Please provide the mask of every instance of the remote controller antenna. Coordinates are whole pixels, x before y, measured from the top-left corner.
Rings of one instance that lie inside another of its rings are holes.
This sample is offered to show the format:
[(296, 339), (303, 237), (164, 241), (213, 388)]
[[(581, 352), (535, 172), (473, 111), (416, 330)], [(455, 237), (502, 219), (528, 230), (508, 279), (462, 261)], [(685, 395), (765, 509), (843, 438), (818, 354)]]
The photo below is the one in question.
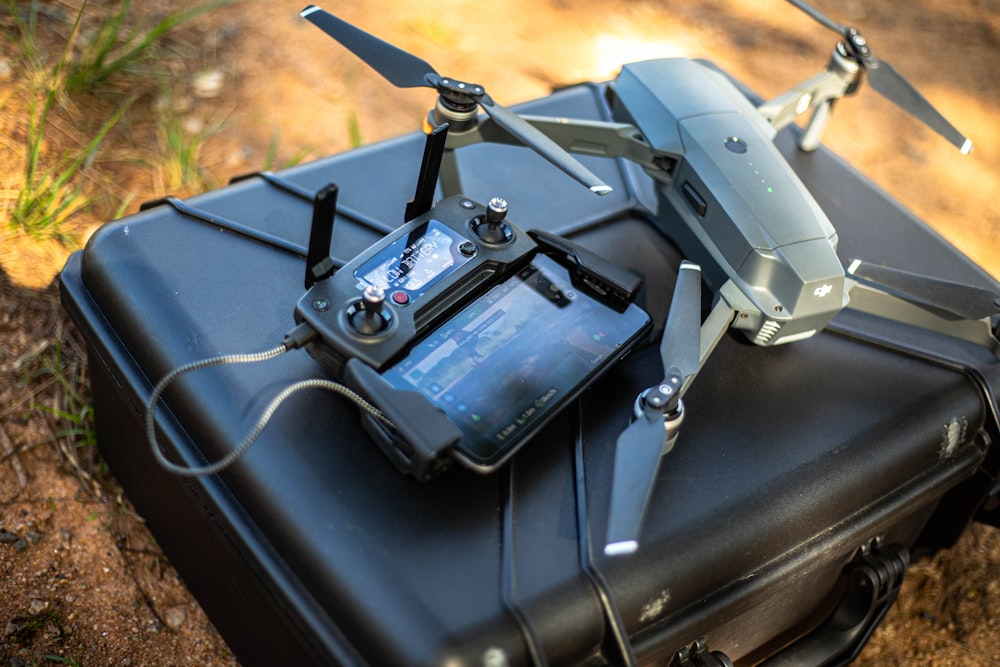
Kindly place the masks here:
[(312, 221), (306, 266), (305, 281), (305, 289), (310, 289), (316, 282), (330, 277), (336, 271), (336, 265), (330, 253), (338, 192), (338, 187), (331, 182), (314, 196)]
[(443, 123), (427, 133), (424, 150), (414, 197), (407, 203), (404, 220), (408, 222), (430, 210), (432, 206), (444, 151), (449, 127), (448, 123)]

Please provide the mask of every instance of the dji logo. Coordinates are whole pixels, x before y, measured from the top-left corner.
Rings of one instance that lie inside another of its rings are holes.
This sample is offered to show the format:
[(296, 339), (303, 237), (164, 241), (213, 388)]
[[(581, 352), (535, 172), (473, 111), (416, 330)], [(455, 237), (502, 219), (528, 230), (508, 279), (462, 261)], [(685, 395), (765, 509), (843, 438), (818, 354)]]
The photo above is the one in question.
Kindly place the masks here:
[(814, 290), (814, 295), (819, 298), (823, 298), (832, 292), (833, 286), (829, 284), (824, 284)]

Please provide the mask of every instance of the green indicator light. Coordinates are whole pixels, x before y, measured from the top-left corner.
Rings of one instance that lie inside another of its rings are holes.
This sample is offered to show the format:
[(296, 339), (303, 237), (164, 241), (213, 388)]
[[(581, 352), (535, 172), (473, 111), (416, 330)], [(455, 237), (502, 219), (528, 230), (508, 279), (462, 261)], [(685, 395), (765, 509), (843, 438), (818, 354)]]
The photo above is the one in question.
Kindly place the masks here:
[(773, 193), (773, 188), (769, 186), (767, 188), (767, 192), (769, 193)]

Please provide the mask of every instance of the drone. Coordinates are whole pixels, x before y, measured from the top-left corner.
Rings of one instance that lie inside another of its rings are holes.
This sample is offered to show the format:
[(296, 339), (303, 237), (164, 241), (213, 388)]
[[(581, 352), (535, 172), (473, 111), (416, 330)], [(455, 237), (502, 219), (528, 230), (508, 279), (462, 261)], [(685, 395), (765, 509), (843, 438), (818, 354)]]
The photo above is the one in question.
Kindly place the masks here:
[[(446, 195), (462, 192), (454, 150), (483, 141), (527, 146), (595, 194), (604, 195), (612, 189), (580, 163), (571, 153), (628, 159), (641, 167), (655, 182), (657, 194), (656, 222), (687, 258), (680, 267), (659, 349), (665, 378), (636, 397), (631, 422), (617, 439), (604, 554), (610, 556), (634, 553), (661, 462), (677, 441), (684, 416), (684, 394), (727, 330), (740, 331), (754, 346), (769, 347), (812, 338), (846, 307), (975, 343), (1000, 358), (1000, 296), (988, 290), (853, 259), (845, 270), (836, 252), (838, 240), (836, 229), (773, 143), (776, 133), (807, 112), (812, 113), (797, 141), (800, 151), (816, 150), (837, 99), (856, 94), (866, 77), (872, 88), (967, 154), (973, 145), (891, 66), (876, 57), (859, 29), (838, 24), (802, 0), (787, 0), (840, 37), (825, 70), (774, 98), (756, 106), (727, 76), (708, 65), (685, 58), (656, 59), (624, 65), (607, 90), (614, 121), (588, 121), (515, 114), (492, 99), (483, 86), (440, 75), (428, 63), (345, 22), (313, 4), (300, 13), (398, 88), (427, 87), (437, 90), (438, 99), (425, 120), (425, 130), (449, 124), (440, 171), (440, 187)], [(703, 282), (714, 292), (714, 304), (702, 322), (701, 293)]]

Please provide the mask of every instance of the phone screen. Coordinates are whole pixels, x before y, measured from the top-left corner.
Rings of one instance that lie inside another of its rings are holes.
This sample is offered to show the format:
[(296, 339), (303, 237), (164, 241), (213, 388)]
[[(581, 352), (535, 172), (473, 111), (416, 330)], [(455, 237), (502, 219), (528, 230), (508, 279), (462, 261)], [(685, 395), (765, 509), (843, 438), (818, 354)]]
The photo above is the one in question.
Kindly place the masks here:
[(650, 325), (649, 315), (633, 304), (620, 313), (572, 286), (567, 270), (550, 257), (539, 254), (531, 264), (453, 316), (410, 350), (407, 356), (383, 372), (384, 379), (399, 389), (418, 390), (439, 407), (464, 434), (455, 451), (471, 467), (490, 468), (498, 465), (601, 372), (628, 352)]

